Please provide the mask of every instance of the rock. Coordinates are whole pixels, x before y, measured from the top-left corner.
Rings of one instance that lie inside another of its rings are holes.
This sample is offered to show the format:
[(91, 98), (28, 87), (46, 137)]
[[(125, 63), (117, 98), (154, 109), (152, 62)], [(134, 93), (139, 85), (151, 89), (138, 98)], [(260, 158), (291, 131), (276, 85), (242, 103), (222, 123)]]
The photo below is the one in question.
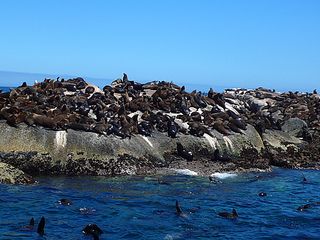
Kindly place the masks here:
[(302, 140), (301, 140), (286, 132), (281, 131), (277, 130), (266, 130), (265, 134), (264, 132), (262, 136), (262, 137), (264, 144), (268, 146), (268, 147), (271, 151), (276, 150), (279, 148), (285, 151), (286, 151), (288, 146), (292, 146), (299, 147), (300, 145), (304, 145), (306, 143)]
[(304, 121), (298, 118), (291, 118), (286, 121), (285, 122), (282, 127), (282, 131), (286, 132), (293, 136), (297, 137), (302, 132), (304, 128), (307, 128), (307, 123)]
[[(166, 155), (176, 155), (176, 146), (177, 142), (181, 142), (187, 149), (193, 152), (195, 161), (210, 157), (216, 148), (219, 148), (222, 152), (231, 156), (239, 156), (243, 148), (251, 147), (256, 149), (259, 153), (263, 147), (263, 142), (254, 127), (247, 125), (247, 130), (243, 131), (243, 134), (234, 134), (229, 136), (225, 136), (215, 131), (212, 132), (212, 137), (207, 134), (202, 137), (198, 137), (191, 135), (181, 135), (176, 139), (169, 138), (166, 134), (156, 131), (153, 132), (151, 137), (147, 137), (139, 135), (133, 135), (131, 138), (121, 139), (112, 135), (106, 136), (100, 136), (98, 133), (69, 130), (67, 132), (50, 130), (40, 127), (30, 127), (22, 123), (17, 127), (12, 127), (0, 121), (0, 135), (3, 136), (0, 140), (0, 161), (10, 164), (33, 176), (40, 175), (103, 175), (107, 176), (118, 175), (127, 175), (147, 173), (154, 168), (168, 165), (171, 161)], [(198, 164), (200, 169), (202, 164)]]
[(8, 164), (1, 162), (0, 163), (0, 183), (7, 184), (30, 184), (35, 183), (34, 179), (30, 176), (26, 174), (22, 171)]

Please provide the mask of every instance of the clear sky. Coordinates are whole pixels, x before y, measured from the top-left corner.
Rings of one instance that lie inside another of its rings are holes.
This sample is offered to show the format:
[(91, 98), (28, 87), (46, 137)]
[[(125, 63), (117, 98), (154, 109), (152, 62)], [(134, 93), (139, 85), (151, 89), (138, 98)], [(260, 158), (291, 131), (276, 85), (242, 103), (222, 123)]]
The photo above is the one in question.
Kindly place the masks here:
[(311, 90), (320, 86), (320, 1), (314, 0), (178, 0), (89, 0), (85, 1), (59, 0), (0, 0), (0, 70), (21, 72), (75, 75), (109, 79), (121, 77), (123, 72), (127, 73), (130, 79), (139, 81), (166, 80), (182, 84), (233, 87), (254, 87), (263, 86), (279, 89)]

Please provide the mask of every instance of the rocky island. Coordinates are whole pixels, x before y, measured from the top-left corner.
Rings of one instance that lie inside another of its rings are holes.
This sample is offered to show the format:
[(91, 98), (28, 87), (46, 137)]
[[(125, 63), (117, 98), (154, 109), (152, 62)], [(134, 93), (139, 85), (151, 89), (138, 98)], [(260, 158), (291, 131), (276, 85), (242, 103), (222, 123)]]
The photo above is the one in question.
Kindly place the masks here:
[(253, 90), (243, 89), (227, 89), (222, 93), (214, 92), (212, 88), (205, 94), (197, 91), (186, 92), (185, 87), (162, 81), (156, 81), (142, 84), (128, 79), (127, 74), (102, 88), (87, 83), (83, 78), (65, 79), (47, 79), (30, 87), (25, 83), (9, 92), (0, 92), (0, 182), (9, 183), (29, 183), (33, 181), (31, 176), (46, 175), (99, 175), (108, 176), (134, 174), (154, 174), (187, 169), (202, 175), (209, 175), (218, 171), (236, 172), (241, 171), (267, 170), (272, 166), (291, 168), (306, 168), (319, 169), (320, 95), (315, 91), (311, 93), (290, 92), (282, 93), (263, 88)]

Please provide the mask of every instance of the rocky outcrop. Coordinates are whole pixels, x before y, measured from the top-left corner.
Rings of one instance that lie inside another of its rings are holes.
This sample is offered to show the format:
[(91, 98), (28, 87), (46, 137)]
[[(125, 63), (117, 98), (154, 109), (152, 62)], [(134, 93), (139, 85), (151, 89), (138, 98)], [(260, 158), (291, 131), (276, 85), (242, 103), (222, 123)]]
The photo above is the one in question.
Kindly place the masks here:
[[(152, 82), (143, 84), (128, 80), (125, 73), (123, 79), (119, 79), (101, 89), (87, 83), (81, 78), (55, 80), (49, 79), (31, 86), (24, 84), (8, 93), (0, 93), (0, 161), (10, 164), (32, 175), (50, 174), (81, 175), (115, 175), (149, 173), (161, 168), (173, 167), (194, 169), (204, 175), (214, 170), (243, 171), (260, 168), (266, 169), (273, 165), (285, 167), (317, 167), (318, 151), (315, 144), (320, 127), (320, 96), (316, 93), (280, 93), (262, 88), (253, 90), (239, 89), (229, 89), (222, 93), (217, 93), (210, 89), (207, 95), (196, 91), (187, 94), (184, 88), (168, 82)], [(308, 155), (309, 149), (314, 155)], [(180, 147), (177, 152), (177, 143)]]
[(11, 184), (30, 184), (35, 182), (33, 178), (22, 171), (8, 164), (0, 162), (0, 183)]
[(243, 148), (253, 148), (260, 152), (263, 147), (263, 143), (258, 133), (252, 126), (248, 125), (247, 130), (240, 134), (225, 136), (217, 132), (212, 132), (213, 137), (206, 134), (202, 137), (198, 137), (191, 135), (178, 135), (177, 138), (170, 138), (166, 134), (156, 131), (149, 137), (139, 135), (135, 135), (130, 138), (122, 139), (113, 135), (107, 136), (102, 136), (95, 133), (71, 130), (65, 131), (55, 131), (39, 127), (30, 127), (22, 123), (17, 127), (8, 126), (5, 122), (0, 122), (0, 133), (2, 137), (0, 140), (0, 161), (8, 163), (32, 175), (47, 174), (55, 175), (59, 174), (74, 175), (106, 175), (135, 174), (149, 172), (158, 167), (162, 167), (169, 166), (171, 161), (170, 156), (180, 157), (176, 155), (176, 146), (179, 141), (188, 151), (192, 151), (194, 155), (194, 161), (200, 161), (203, 159), (210, 160), (214, 150), (219, 149), (225, 154), (232, 156), (240, 156)]

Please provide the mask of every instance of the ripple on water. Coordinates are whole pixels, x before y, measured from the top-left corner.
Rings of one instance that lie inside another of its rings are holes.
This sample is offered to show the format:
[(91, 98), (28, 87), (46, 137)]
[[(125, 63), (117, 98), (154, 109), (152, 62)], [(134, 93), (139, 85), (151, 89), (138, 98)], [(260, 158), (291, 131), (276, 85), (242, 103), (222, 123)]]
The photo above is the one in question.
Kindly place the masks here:
[[(320, 172), (276, 169), (272, 172), (240, 174), (232, 177), (224, 178), (217, 184), (213, 184), (206, 178), (194, 176), (177, 175), (169, 176), (127, 177), (108, 178), (98, 177), (50, 178), (39, 178), (39, 184), (31, 186), (20, 186), (0, 185), (0, 228), (2, 232), (0, 239), (20, 240), (29, 239), (86, 239), (80, 231), (89, 223), (96, 223), (104, 232), (100, 239), (233, 239), (320, 239), (319, 227), (320, 205), (315, 204), (304, 211), (297, 211), (298, 206), (319, 201)], [(37, 225), (42, 215), (46, 217), (45, 237), (40, 238), (35, 231), (22, 231), (20, 227), (28, 224), (30, 218), (34, 217)], [(239, 215), (237, 219), (233, 220), (221, 218), (218, 213), (222, 211), (232, 212), (232, 208), (236, 208)], [(175, 201), (178, 200), (184, 213), (182, 216), (175, 215)], [(74, 204), (67, 206), (58, 204), (58, 200), (68, 198)], [(308, 180), (307, 184), (301, 182), (302, 173)], [(268, 194), (264, 197), (259, 197), (258, 193), (263, 191)]]

